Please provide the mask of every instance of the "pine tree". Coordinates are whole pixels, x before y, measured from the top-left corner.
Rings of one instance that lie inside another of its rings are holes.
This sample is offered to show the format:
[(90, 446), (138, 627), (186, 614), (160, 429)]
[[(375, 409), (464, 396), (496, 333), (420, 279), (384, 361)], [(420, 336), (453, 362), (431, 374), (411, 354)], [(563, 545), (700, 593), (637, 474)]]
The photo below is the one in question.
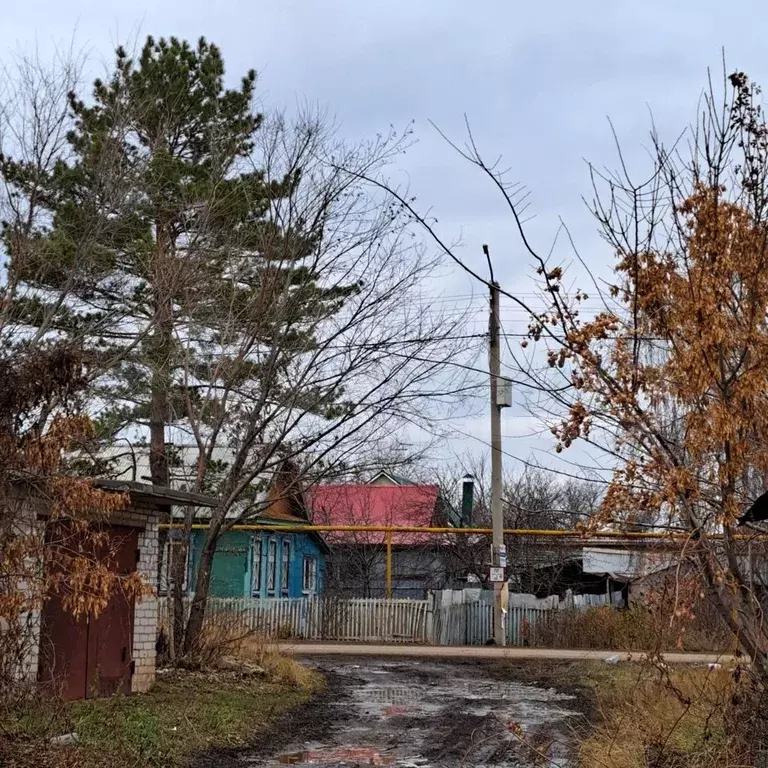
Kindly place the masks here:
[[(392, 205), (373, 180), (402, 150), (409, 137), (392, 133), (352, 145), (339, 141), (324, 114), (301, 114), (292, 122), (278, 115), (265, 122), (251, 110), (256, 76), (249, 71), (236, 89), (225, 89), (221, 53), (202, 39), (194, 50), (184, 42), (148, 39), (136, 62), (120, 50), (110, 79), (95, 82), (91, 99), (69, 98), (72, 125), (67, 151), (49, 171), (9, 158), (0, 159), (0, 173), (16, 195), (30, 200), (31, 217), (15, 216), (3, 229), (13, 279), (27, 284), (13, 311), (34, 326), (82, 342), (92, 362), (91, 411), (97, 410), (103, 437), (149, 435), (151, 481), (167, 485), (169, 460), (181, 454), (191, 488), (218, 496), (201, 546), (192, 605), (184, 620), (181, 570), (173, 576), (173, 649), (189, 653), (200, 639), (214, 555), (221, 534), (266, 512), (264, 488), (280, 475), (283, 495), (295, 495), (338, 461), (364, 462), (370, 447), (385, 443), (404, 425), (436, 429), (435, 411), (464, 397), (463, 366), (445, 368), (458, 355), (453, 339), (463, 319), (458, 314), (419, 311), (422, 283), (433, 277), (439, 263), (408, 236), (409, 218), (403, 207)], [(169, 424), (196, 448), (169, 452), (164, 442)], [(194, 510), (186, 508), (178, 564), (183, 564), (192, 528)]]
[[(241, 332), (274, 338), (273, 318), (286, 325), (285, 298), (289, 295), (296, 344), (307, 344), (300, 331), (302, 317), (334, 310), (345, 289), (319, 290), (312, 272), (300, 265), (318, 237), (310, 223), (285, 232), (265, 215), (271, 200), (292, 194), (302, 171), (296, 167), (277, 181), (266, 180), (264, 172), (253, 167), (254, 138), (263, 120), (251, 110), (256, 76), (251, 69), (235, 89), (224, 88), (224, 65), (219, 48), (201, 39), (195, 48), (174, 38), (156, 41), (149, 36), (136, 62), (118, 47), (114, 71), (108, 81), (96, 80), (89, 103), (70, 93), (69, 101), (73, 126), (68, 136), (71, 157), (60, 159), (41, 184), (33, 169), (6, 157), (1, 166), (4, 177), (23, 195), (30, 194), (34, 183), (48, 216), (38, 228), (25, 231), (6, 223), (3, 237), (16, 272), (39, 290), (36, 299), (19, 308), (34, 325), (44, 313), (55, 315), (57, 329), (84, 339), (101, 362), (94, 392), (104, 406), (98, 422), (105, 438), (136, 425), (149, 427), (151, 482), (167, 485), (166, 425), (185, 418), (201, 382), (210, 377), (211, 359), (220, 357), (223, 347)], [(192, 338), (200, 361), (194, 383), (178, 375)], [(77, 298), (51, 306), (47, 297), (59, 297), (64, 281)], [(296, 290), (282, 290), (287, 279)]]

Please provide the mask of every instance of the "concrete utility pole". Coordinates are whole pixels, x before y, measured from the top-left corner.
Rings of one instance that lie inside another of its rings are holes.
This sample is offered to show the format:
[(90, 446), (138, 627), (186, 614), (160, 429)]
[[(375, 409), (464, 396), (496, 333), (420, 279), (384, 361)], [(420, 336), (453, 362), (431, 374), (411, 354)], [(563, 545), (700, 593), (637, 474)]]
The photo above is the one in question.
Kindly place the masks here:
[[(492, 552), (490, 576), (494, 591), (494, 609), (493, 613), (494, 643), (499, 646), (505, 645), (505, 636), (503, 616), (502, 593), (506, 577), (506, 555), (503, 533), (503, 514), (501, 501), (502, 465), (501, 408), (507, 404), (505, 395), (506, 383), (501, 381), (500, 326), (500, 295), (498, 283), (492, 281), (490, 288), (489, 347), (490, 395), (491, 417), (491, 480)], [(483, 250), (490, 263), (488, 248), (485, 244)]]

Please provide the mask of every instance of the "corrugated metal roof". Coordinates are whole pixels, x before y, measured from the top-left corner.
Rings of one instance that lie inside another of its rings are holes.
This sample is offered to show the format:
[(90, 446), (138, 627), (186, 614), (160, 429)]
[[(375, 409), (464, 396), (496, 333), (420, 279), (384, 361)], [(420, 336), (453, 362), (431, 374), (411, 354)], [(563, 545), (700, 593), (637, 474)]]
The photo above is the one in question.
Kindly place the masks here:
[[(308, 493), (309, 503), (314, 523), (324, 525), (429, 526), (437, 522), (439, 487), (435, 485), (410, 485), (406, 486), (358, 484), (318, 485)], [(328, 542), (377, 544), (384, 542), (386, 534), (379, 532), (332, 532), (325, 535)], [(392, 534), (392, 545), (411, 545), (428, 543), (433, 537), (422, 533), (396, 532)]]
[[(212, 497), (194, 492), (196, 467), (199, 450), (195, 444), (168, 445), (172, 460), (169, 469), (172, 490), (179, 494), (176, 506), (199, 506), (196, 516), (203, 521), (211, 517), (210, 507), (215, 507), (215, 503), (203, 502), (204, 498), (211, 502)], [(110, 463), (105, 482), (142, 485), (152, 488), (149, 460), (149, 446), (113, 445), (100, 450), (97, 457)], [(251, 492), (247, 498), (233, 505), (226, 516), (230, 519), (239, 517), (245, 507), (260, 505), (268, 506), (269, 493), (275, 473), (261, 473), (253, 480)], [(306, 523), (307, 519), (298, 514), (286, 514), (272, 508), (258, 516), (264, 519)], [(228, 446), (214, 446), (211, 457), (212, 461), (227, 464), (233, 460), (233, 452)], [(177, 509), (174, 513), (175, 519), (183, 515), (183, 510)], [(201, 503), (195, 504), (192, 497), (199, 497)]]

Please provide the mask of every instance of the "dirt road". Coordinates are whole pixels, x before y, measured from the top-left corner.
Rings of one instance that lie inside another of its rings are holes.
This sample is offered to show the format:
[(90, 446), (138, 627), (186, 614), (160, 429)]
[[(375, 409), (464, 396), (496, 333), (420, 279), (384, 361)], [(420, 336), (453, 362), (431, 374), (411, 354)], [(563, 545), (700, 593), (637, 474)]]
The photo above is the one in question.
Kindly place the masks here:
[(491, 664), (433, 660), (357, 659), (325, 659), (314, 662), (330, 681), (330, 691), (323, 700), (281, 725), (261, 747), (205, 764), (219, 768), (248, 765), (275, 768), (286, 765), (346, 768), (353, 766), (393, 766), (397, 768), (526, 768), (545, 764), (553, 768), (572, 767), (573, 727), (581, 718), (575, 696), (548, 688), (517, 682)]
[[(396, 645), (355, 645), (339, 643), (285, 643), (280, 645), (281, 652), (299, 656), (343, 656), (358, 657), (362, 656), (449, 659), (479, 659), (516, 661), (529, 659), (550, 660), (641, 660), (645, 655), (641, 652), (630, 654), (622, 651), (582, 650), (481, 646), (456, 646)], [(733, 659), (729, 654), (722, 655), (702, 653), (667, 653), (664, 657), (668, 663), (685, 663), (704, 664), (717, 662), (725, 664)]]

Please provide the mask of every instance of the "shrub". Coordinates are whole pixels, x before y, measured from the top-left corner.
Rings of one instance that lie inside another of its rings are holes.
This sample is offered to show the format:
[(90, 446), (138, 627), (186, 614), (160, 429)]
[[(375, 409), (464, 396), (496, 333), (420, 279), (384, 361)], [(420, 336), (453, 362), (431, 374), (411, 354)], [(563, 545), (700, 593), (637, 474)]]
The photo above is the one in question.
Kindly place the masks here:
[(192, 650), (183, 657), (176, 660), (176, 665), (189, 669), (209, 669), (216, 668), (225, 656), (237, 655), (244, 641), (253, 635), (252, 631), (245, 627), (239, 614), (226, 612), (217, 612), (210, 615), (203, 628)]
[(591, 735), (582, 741), (579, 751), (579, 765), (584, 767), (621, 768), (740, 768), (754, 764), (764, 728), (755, 721), (761, 709), (753, 683), (742, 671), (712, 670), (688, 667), (673, 670), (659, 669), (651, 665), (593, 668), (591, 680), (595, 688), (600, 722)]
[(722, 652), (735, 649), (733, 637), (719, 618), (703, 613), (693, 618), (669, 616), (641, 607), (624, 610), (604, 606), (582, 610), (565, 610), (553, 611), (544, 619), (538, 622), (532, 635), (535, 644), (540, 646), (637, 651), (667, 651), (672, 650)]

